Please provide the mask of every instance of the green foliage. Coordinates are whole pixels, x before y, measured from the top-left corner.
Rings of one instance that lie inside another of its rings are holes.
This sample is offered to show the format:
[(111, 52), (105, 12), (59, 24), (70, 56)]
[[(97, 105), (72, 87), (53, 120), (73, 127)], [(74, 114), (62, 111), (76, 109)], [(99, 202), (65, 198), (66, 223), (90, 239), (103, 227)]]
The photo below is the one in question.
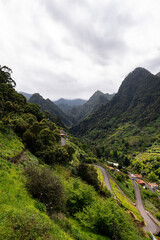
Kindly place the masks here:
[(45, 145), (41, 144), (43, 143), (39, 141), (36, 141), (37, 149), (42, 149), (34, 154), (42, 159), (43, 159), (44, 162), (50, 165), (52, 165), (56, 163), (64, 164), (68, 164), (72, 159), (72, 155), (69, 154), (67, 150), (69, 150), (68, 149), (67, 145), (63, 147), (57, 144), (55, 146), (51, 147), (46, 146), (44, 149)]
[(65, 197), (64, 188), (60, 180), (57, 176), (53, 175), (53, 173), (50, 169), (45, 167), (41, 168), (36, 165), (26, 165), (25, 170), (25, 172), (27, 176), (27, 187), (28, 191), (32, 194), (33, 197), (37, 199), (44, 204), (45, 204), (47, 210), (50, 214), (56, 211), (64, 211), (65, 207)]
[[(44, 166), (39, 166), (39, 161), (31, 154), (26, 152), (19, 161), (24, 167), (26, 175), (24, 177), (18, 165), (15, 166), (0, 159), (0, 190), (1, 194), (0, 203), (0, 231), (2, 239), (67, 239), (71, 239), (70, 235), (77, 239), (107, 239), (104, 237), (98, 236), (95, 234), (104, 234), (108, 236), (112, 239), (141, 239), (133, 225), (132, 220), (127, 217), (123, 209), (121, 209), (111, 197), (109, 200), (102, 200), (93, 187), (83, 183), (80, 179), (70, 178), (70, 170), (64, 168), (65, 175), (60, 171), (61, 178), (63, 181), (49, 169)], [(42, 113), (39, 106), (35, 104), (26, 102), (26, 99), (22, 95), (17, 93), (14, 88), (15, 84), (11, 77), (11, 70), (6, 67), (0, 67), (0, 116), (1, 122), (0, 126), (1, 150), (1, 156), (4, 158), (9, 158), (21, 152), (24, 147), (21, 141), (12, 131), (13, 130), (23, 139), (25, 146), (31, 150), (40, 160), (48, 164), (63, 163), (62, 170), (66, 163), (73, 163), (75, 157), (77, 162), (86, 161), (92, 162), (92, 155), (89, 150), (89, 155), (80, 149), (82, 145), (81, 143), (77, 148), (71, 144), (61, 147), (60, 144), (60, 132), (56, 125), (50, 121), (50, 114)], [(107, 126), (98, 120), (98, 128), (92, 131), (90, 135), (97, 139), (97, 146), (92, 145), (91, 147), (96, 149), (97, 156), (107, 155), (117, 161), (119, 159), (126, 167), (129, 163), (128, 153), (132, 146), (136, 145), (136, 149), (144, 149), (147, 144), (150, 144), (150, 140), (146, 143), (141, 133), (138, 141), (129, 141), (124, 133), (121, 143), (116, 143), (117, 133), (114, 128), (117, 120), (114, 115), (110, 120), (106, 118)], [(77, 223), (70, 226), (68, 236), (58, 225), (47, 216), (46, 211), (51, 215), (61, 211), (65, 211), (65, 206), (67, 211), (67, 216), (72, 215), (78, 219)], [(82, 169), (82, 176), (89, 177), (89, 181), (96, 185), (97, 183), (96, 174), (92, 167), (89, 169)], [(122, 126), (122, 123), (118, 131), (119, 140), (124, 128), (133, 128), (133, 125), (129, 126)], [(101, 146), (101, 142), (98, 142), (102, 135), (110, 142), (104, 141), (104, 146)], [(50, 106), (52, 105), (47, 99), (44, 105)], [(89, 127), (91, 121), (86, 119), (87, 123), (85, 127)], [(92, 118), (91, 124), (94, 124), (98, 113), (95, 118)], [(103, 147), (108, 146), (108, 151)], [(49, 117), (45, 120), (45, 114)], [(78, 226), (80, 221), (82, 227)], [(36, 200), (31, 199), (32, 195)], [(103, 115), (99, 119), (103, 120)], [(154, 165), (155, 170), (158, 165)], [(104, 132), (100, 131), (103, 127)], [(128, 205), (124, 205), (126, 209)], [(96, 233), (89, 233), (91, 231)], [(31, 195), (28, 194), (27, 190)]]
[[(144, 166), (141, 169), (141, 174), (149, 179), (149, 181), (154, 182), (158, 182), (158, 179), (160, 179), (160, 147), (158, 143), (154, 144), (149, 148), (145, 152), (137, 154), (135, 158), (136, 160), (140, 162), (141, 166)], [(133, 162), (134, 163), (135, 159)]]
[(149, 181), (153, 182), (157, 182), (158, 179), (155, 173), (153, 171), (149, 173), (148, 177)]
[[(1, 221), (0, 225), (1, 239), (5, 240), (18, 239), (55, 239), (54, 236), (54, 231), (57, 230), (48, 218), (37, 212), (35, 210), (26, 208), (27, 209), (21, 210), (16, 210), (10, 209), (9, 211), (5, 211), (2, 213), (0, 217)], [(7, 226), (5, 225), (4, 224), (5, 220), (7, 222)], [(64, 237), (64, 233), (60, 235)], [(61, 238), (56, 238), (59, 239)]]
[(129, 240), (136, 239), (140, 238), (138, 233), (139, 232), (135, 231), (135, 227), (133, 223), (129, 220), (129, 218), (118, 205), (114, 203), (115, 202), (111, 199), (107, 199), (109, 200), (102, 200), (95, 202), (89, 206), (86, 207), (83, 211), (83, 212), (76, 213), (76, 218), (81, 222), (82, 226), (86, 227), (87, 228), (96, 233), (107, 236), (114, 240), (118, 240), (125, 239)]
[(18, 167), (4, 160), (0, 159), (0, 191), (1, 195), (0, 202), (0, 227), (1, 239), (3, 240), (22, 239), (26, 240), (31, 239), (43, 239), (58, 240), (65, 239), (67, 240), (71, 238), (62, 231), (60, 227), (58, 226), (52, 221), (49, 218), (45, 213), (45, 209), (41, 206), (29, 196), (26, 190), (24, 183), (24, 178), (21, 172)]
[(34, 144), (35, 140), (35, 136), (34, 133), (32, 133), (29, 129), (27, 130), (23, 133), (23, 140), (27, 145), (29, 148), (32, 148)]
[(36, 104), (27, 102), (25, 105), (25, 111), (26, 113), (30, 113), (36, 116), (37, 120), (40, 121), (45, 117), (44, 113), (40, 110), (40, 107)]
[(79, 222), (72, 218), (69, 218), (68, 222), (68, 226), (72, 236), (73, 236), (75, 240), (111, 240), (108, 237), (93, 233), (94, 232), (89, 231), (83, 227), (79, 225)]
[(140, 214), (136, 207), (132, 205), (132, 203), (127, 199), (125, 195), (123, 195), (117, 187), (115, 183), (111, 180), (110, 180), (113, 191), (116, 197), (121, 204), (124, 208), (129, 210), (130, 211), (135, 215), (137, 219), (142, 222), (143, 220), (143, 219)]
[(155, 213), (155, 217), (160, 221), (160, 212), (156, 212), (158, 213)]
[(113, 178), (120, 188), (129, 199), (133, 202), (135, 202), (135, 193), (132, 181), (129, 179), (128, 174), (122, 173), (122, 171), (118, 172), (113, 172), (115, 173), (110, 172), (110, 174)]
[(0, 131), (0, 157), (7, 159), (9, 159), (20, 153), (21, 153), (24, 148), (24, 146), (22, 142), (12, 131), (8, 129), (0, 123), (0, 130), (2, 129), (4, 130)]
[(6, 66), (0, 66), (0, 84), (5, 83), (9, 84), (15, 87), (16, 85), (15, 81), (11, 78), (11, 76), (12, 70)]
[(76, 214), (75, 213), (83, 210), (83, 208), (91, 204), (95, 199), (95, 198), (97, 195), (92, 186), (88, 186), (87, 184), (82, 183), (79, 179), (73, 178), (66, 182), (65, 183), (66, 187), (67, 201), (67, 211), (72, 215)]
[(143, 163), (137, 160), (136, 160), (132, 162), (132, 165), (135, 172), (140, 173), (141, 173), (142, 169), (143, 169), (144, 165)]
[(100, 185), (100, 183), (98, 179), (98, 175), (96, 170), (94, 166), (90, 165), (88, 165), (83, 163), (81, 164), (77, 167), (77, 172), (78, 176), (79, 176), (85, 181), (89, 184), (93, 185), (96, 189), (99, 189)]

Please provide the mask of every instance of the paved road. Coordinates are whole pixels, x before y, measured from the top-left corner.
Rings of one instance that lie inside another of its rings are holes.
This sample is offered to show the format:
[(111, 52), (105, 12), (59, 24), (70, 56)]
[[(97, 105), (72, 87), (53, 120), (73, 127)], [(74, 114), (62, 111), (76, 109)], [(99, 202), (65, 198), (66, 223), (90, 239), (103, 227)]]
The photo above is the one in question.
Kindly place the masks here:
[(61, 146), (65, 146), (66, 144), (66, 139), (62, 137), (61, 138)]
[[(147, 225), (143, 228), (147, 231), (151, 232), (151, 233), (156, 235), (157, 234), (160, 232), (160, 227), (150, 218), (145, 209), (142, 202), (141, 196), (138, 185), (137, 184), (134, 180), (131, 179), (133, 183), (134, 189), (135, 189), (136, 203), (137, 209), (138, 209), (146, 224)], [(104, 180), (108, 189), (112, 192), (112, 188), (109, 179), (108, 172), (102, 167), (98, 165), (93, 165), (97, 167), (101, 170), (101, 171), (103, 175)]]
[(96, 167), (100, 169), (103, 175), (104, 181), (108, 189), (112, 192), (112, 188), (109, 180), (108, 173), (104, 168), (98, 165), (93, 165)]
[(134, 180), (131, 179), (133, 183), (134, 189), (135, 189), (136, 203), (137, 209), (138, 209), (146, 224), (146, 227), (144, 227), (145, 230), (151, 232), (153, 234), (158, 234), (156, 233), (160, 232), (160, 228), (148, 215), (143, 205), (142, 201), (141, 196), (138, 185), (137, 184)]

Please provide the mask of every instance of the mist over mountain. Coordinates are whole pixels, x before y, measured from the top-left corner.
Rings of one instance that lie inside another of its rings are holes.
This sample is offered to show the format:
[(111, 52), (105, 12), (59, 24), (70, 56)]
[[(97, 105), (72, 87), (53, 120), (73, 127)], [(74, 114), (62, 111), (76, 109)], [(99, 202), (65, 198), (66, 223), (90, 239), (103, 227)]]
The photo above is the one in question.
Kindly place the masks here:
[(78, 106), (83, 105), (86, 101), (87, 103), (87, 100), (81, 99), (73, 99), (73, 100), (61, 98), (59, 100), (55, 101), (53, 101), (55, 104), (59, 106), (59, 105), (64, 104), (65, 104), (72, 107), (74, 106)]
[(55, 101), (53, 101), (55, 105), (56, 104), (64, 113), (68, 114), (68, 111), (72, 109), (74, 107), (78, 107), (82, 105), (87, 102), (87, 100), (79, 99), (74, 99), (72, 100), (61, 98), (59, 100)]

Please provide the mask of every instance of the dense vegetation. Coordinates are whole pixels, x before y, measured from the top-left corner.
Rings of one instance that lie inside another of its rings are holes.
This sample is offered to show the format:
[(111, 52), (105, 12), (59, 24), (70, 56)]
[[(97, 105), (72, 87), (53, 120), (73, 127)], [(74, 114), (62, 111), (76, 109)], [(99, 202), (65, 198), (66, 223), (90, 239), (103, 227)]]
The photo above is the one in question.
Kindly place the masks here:
[[(11, 70), (6, 67), (0, 67), (0, 96), (1, 100), (0, 117), (0, 140), (2, 146), (1, 150), (0, 167), (0, 190), (1, 194), (0, 205), (0, 225), (1, 239), (56, 239), (107, 240), (146, 239), (144, 232), (138, 228), (135, 219), (128, 215), (125, 209), (119, 206), (114, 198), (109, 194), (104, 195), (101, 188), (99, 192), (99, 184), (96, 173), (92, 168), (82, 165), (78, 166), (80, 162), (91, 161), (91, 154), (83, 151), (86, 146), (76, 146), (76, 141), (61, 147), (60, 140), (60, 129), (55, 123), (46, 118), (44, 113), (42, 113), (39, 106), (32, 103), (28, 103), (24, 97), (16, 92), (14, 88), (15, 84), (11, 77)], [(10, 142), (13, 143), (11, 148)]]
[[(151, 179), (149, 175), (155, 174), (154, 181), (159, 181), (160, 178), (159, 173), (160, 169), (159, 160), (159, 140), (160, 120), (159, 116), (160, 110), (160, 78), (156, 75), (151, 74), (150, 72), (142, 68), (137, 68), (127, 76), (120, 87), (118, 92), (109, 103), (99, 109), (76, 126), (71, 128), (71, 132), (78, 136), (83, 136), (83, 140), (87, 142), (91, 149), (97, 157), (106, 160), (118, 162), (121, 166), (126, 167), (131, 166), (130, 171), (134, 171), (143, 175)], [(146, 155), (145, 160), (139, 161), (141, 159), (140, 154)]]

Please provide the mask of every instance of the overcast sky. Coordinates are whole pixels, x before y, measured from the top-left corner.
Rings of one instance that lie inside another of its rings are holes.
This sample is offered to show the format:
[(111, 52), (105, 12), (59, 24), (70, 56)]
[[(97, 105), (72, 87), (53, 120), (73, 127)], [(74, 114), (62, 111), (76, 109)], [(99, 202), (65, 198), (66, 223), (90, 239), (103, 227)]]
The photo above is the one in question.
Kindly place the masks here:
[(16, 90), (30, 93), (39, 92), (43, 97), (55, 100), (62, 97), (70, 99), (79, 98), (88, 99), (97, 89), (107, 93), (117, 92), (120, 85), (127, 74), (135, 68), (139, 66), (146, 68), (155, 74), (160, 71), (160, 0), (46, 0), (0, 0), (0, 66), (6, 65), (13, 70), (13, 77), (17, 84)]

